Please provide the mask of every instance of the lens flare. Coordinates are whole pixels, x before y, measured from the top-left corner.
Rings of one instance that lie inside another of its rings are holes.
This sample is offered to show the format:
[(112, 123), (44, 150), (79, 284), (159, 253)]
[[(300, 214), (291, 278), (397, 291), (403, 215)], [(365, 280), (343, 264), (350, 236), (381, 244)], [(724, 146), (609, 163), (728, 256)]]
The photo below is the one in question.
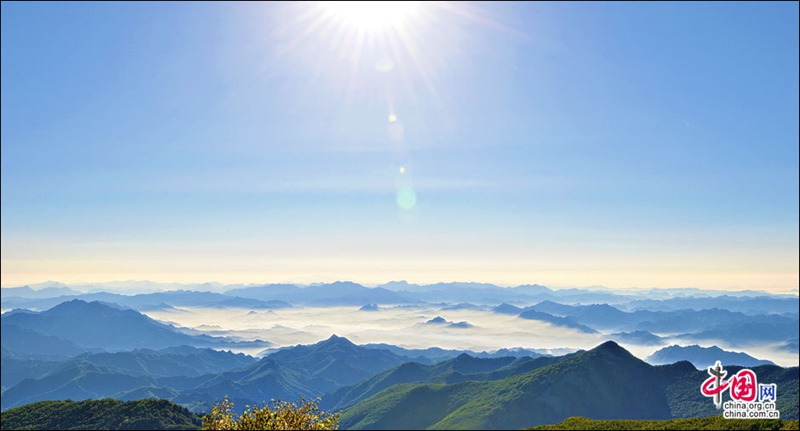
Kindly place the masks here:
[(376, 60), (375, 67), (377, 71), (386, 73), (391, 71), (394, 67), (394, 62), (390, 58), (386, 57), (382, 57)]
[(413, 189), (409, 187), (403, 187), (398, 190), (396, 200), (398, 205), (403, 209), (408, 210), (414, 207), (416, 203), (416, 195)]

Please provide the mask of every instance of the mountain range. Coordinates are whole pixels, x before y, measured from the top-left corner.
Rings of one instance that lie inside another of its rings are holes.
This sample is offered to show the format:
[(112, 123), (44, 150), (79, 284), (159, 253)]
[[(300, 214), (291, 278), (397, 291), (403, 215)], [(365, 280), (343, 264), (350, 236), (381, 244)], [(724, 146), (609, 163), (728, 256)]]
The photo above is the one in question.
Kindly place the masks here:
[(716, 346), (708, 347), (701, 347), (697, 345), (685, 346), (681, 346), (673, 345), (656, 351), (645, 359), (648, 363), (656, 365), (661, 364), (668, 364), (676, 362), (680, 360), (686, 360), (690, 362), (699, 369), (703, 370), (714, 365), (717, 360), (724, 364), (734, 364), (748, 367), (752, 367), (762, 365), (774, 365), (772, 361), (758, 359), (741, 352), (731, 352), (725, 351)]
[[(31, 309), (48, 309), (69, 300), (98, 301), (143, 311), (186, 307), (235, 308), (279, 310), (299, 305), (309, 307), (356, 306), (371, 310), (377, 315), (392, 306), (435, 306), (443, 310), (478, 310), (515, 315), (590, 334), (599, 332), (613, 334), (626, 342), (648, 345), (660, 345), (659, 339), (667, 335), (680, 339), (682, 344), (706, 344), (710, 341), (725, 340), (732, 346), (743, 347), (766, 343), (787, 343), (784, 349), (791, 352), (797, 348), (789, 341), (798, 339), (800, 323), (797, 296), (759, 294), (755, 292), (735, 295), (729, 293), (713, 296), (692, 290), (670, 292), (673, 297), (663, 298), (664, 294), (650, 291), (623, 294), (606, 290), (570, 289), (553, 289), (538, 285), (502, 287), (486, 283), (440, 283), (428, 285), (416, 285), (404, 282), (392, 282), (372, 288), (351, 282), (337, 282), (303, 287), (287, 284), (238, 287), (221, 293), (181, 290), (133, 295), (103, 292), (53, 297), (43, 296), (75, 292), (64, 285), (56, 284), (37, 291), (27, 287), (3, 289), (2, 308), (24, 307)], [(455, 327), (470, 328), (471, 323), (453, 322)]]
[[(130, 350), (140, 348), (158, 349), (183, 345), (202, 347), (222, 347), (235, 345), (268, 346), (268, 342), (258, 340), (251, 342), (238, 342), (219, 337), (213, 337), (206, 335), (187, 335), (168, 325), (163, 324), (136, 311), (98, 302), (89, 303), (79, 300), (72, 300), (60, 304), (46, 311), (39, 313), (22, 312), (18, 313), (4, 313), (0, 318), (4, 335), (6, 326), (14, 336), (23, 337), (21, 331), (34, 331), (48, 340), (51, 345), (60, 349), (59, 354), (66, 355), (65, 349), (70, 350), (78, 346), (85, 349), (120, 350)], [(9, 345), (18, 347), (22, 340), (16, 340)], [(67, 343), (57, 342), (54, 337)]]
[[(114, 334), (122, 334), (112, 346), (118, 347), (137, 339), (140, 343), (132, 343), (138, 349), (130, 351), (87, 353), (82, 349), (77, 356), (61, 362), (30, 359), (30, 355), (3, 348), (3, 380), (2, 409), (42, 400), (102, 398), (134, 399), (138, 397), (154, 395), (175, 400), (199, 412), (228, 395), (242, 406), (275, 398), (298, 399), (301, 395), (315, 397), (366, 378), (413, 359), (384, 350), (358, 346), (344, 338), (335, 336), (314, 345), (300, 345), (278, 351), (261, 360), (246, 355), (184, 346), (168, 346), (157, 350), (140, 348), (142, 342), (157, 346), (188, 341), (203, 345), (213, 337), (195, 337), (175, 332), (170, 328), (132, 310), (122, 310), (99, 303), (86, 303), (74, 300), (42, 313), (13, 313), (2, 318), (14, 329), (19, 325), (59, 334), (86, 345), (99, 345)], [(91, 326), (93, 317), (108, 322), (101, 331)]]
[(496, 380), (523, 373), (560, 361), (562, 357), (541, 357), (537, 358), (521, 357), (477, 358), (463, 353), (455, 358), (430, 365), (423, 365), (417, 362), (409, 362), (381, 373), (352, 385), (341, 388), (325, 397), (322, 402), (321, 407), (331, 410), (346, 409), (378, 393), (395, 385), (410, 383), (453, 383), (471, 380), (478, 381)]
[[(16, 296), (15, 288), (3, 290), (2, 307), (9, 308), (47, 309), (61, 303), (73, 300), (81, 300), (85, 302), (102, 302), (142, 311), (180, 307), (195, 307), (232, 308), (237, 307), (255, 309), (279, 309), (291, 307), (292, 305), (280, 299), (262, 300), (225, 295), (218, 293), (182, 290), (131, 295), (127, 295), (105, 292), (98, 292), (86, 294), (79, 294), (75, 293), (64, 296)], [(4, 292), (9, 290), (13, 292)]]
[[(698, 391), (707, 374), (685, 361), (663, 366), (652, 366), (636, 358), (614, 342), (607, 342), (593, 349), (562, 356), (478, 358), (465, 354), (433, 364), (422, 364), (388, 350), (359, 346), (342, 337), (333, 336), (319, 343), (285, 348), (261, 360), (239, 354), (186, 347), (111, 353), (87, 353), (60, 363), (39, 377), (23, 380), (2, 392), (2, 409), (16, 407), (41, 400), (102, 398), (109, 397), (125, 400), (154, 397), (169, 399), (196, 412), (206, 411), (226, 395), (240, 407), (276, 398), (322, 397), (324, 409), (344, 409), (341, 427), (359, 429), (392, 428), (506, 428), (558, 422), (570, 416), (578, 415), (596, 419), (627, 418), (649, 419), (716, 415), (714, 405)], [(764, 365), (753, 368), (761, 381), (778, 383), (778, 405), (784, 418), (797, 417), (798, 369)], [(725, 365), (734, 373), (739, 367)]]
[[(340, 425), (346, 429), (508, 429), (563, 421), (572, 415), (596, 419), (664, 419), (682, 417), (710, 416), (718, 413), (712, 402), (700, 393), (699, 388), (707, 375), (686, 361), (662, 366), (652, 366), (635, 357), (614, 342), (609, 341), (593, 349), (565, 357), (550, 364), (517, 374), (510, 372), (508, 376), (501, 374), (494, 380), (465, 379), (452, 382), (399, 383), (390, 385), (365, 399), (351, 398), (359, 402), (344, 411)], [(797, 403), (798, 367), (786, 369), (777, 366), (765, 365), (753, 369), (762, 381), (777, 383), (780, 395), (778, 405), (783, 418), (797, 418)], [(421, 368), (408, 366), (407, 374), (422, 378), (427, 377)], [(732, 373), (738, 368), (730, 367)]]
[[(162, 303), (173, 306), (249, 306), (247, 302), (237, 301), (225, 302), (233, 298), (262, 301), (267, 303), (251, 302), (253, 308), (278, 308), (289, 304), (304, 305), (320, 305), (409, 304), (422, 302), (497, 306), (502, 303), (525, 305), (554, 301), (563, 304), (611, 304), (625, 311), (672, 311), (689, 309), (697, 311), (716, 308), (749, 314), (785, 314), (790, 317), (798, 315), (797, 295), (772, 295), (759, 291), (728, 292), (693, 289), (660, 289), (615, 291), (599, 287), (585, 288), (554, 289), (536, 284), (504, 287), (488, 283), (457, 282), (422, 285), (398, 281), (386, 283), (372, 288), (348, 281), (303, 286), (291, 284), (239, 285), (222, 285), (218, 283), (206, 283), (186, 285), (131, 281), (104, 285), (69, 286), (55, 282), (12, 288), (2, 288), (2, 309), (23, 308), (46, 309), (66, 300), (76, 299), (111, 302), (137, 309), (157, 307)], [(128, 295), (107, 292), (137, 290), (142, 288), (159, 292)], [(195, 296), (192, 292), (205, 294)]]
[[(274, 398), (293, 400), (320, 396), (323, 409), (343, 410), (342, 427), (355, 429), (398, 428), (515, 428), (558, 422), (575, 415), (596, 419), (666, 419), (719, 414), (711, 401), (698, 392), (709, 364), (719, 359), (731, 374), (743, 366), (753, 369), (762, 383), (777, 383), (782, 418), (797, 418), (798, 367), (784, 368), (742, 353), (695, 346), (662, 348), (642, 362), (617, 343), (656, 346), (699, 339), (723, 339), (731, 344), (770, 343), (790, 352), (797, 349), (798, 317), (780, 298), (724, 297), (717, 304), (734, 304), (736, 308), (670, 309), (682, 305), (683, 297), (650, 300), (605, 291), (555, 290), (536, 285), (505, 288), (479, 283), (446, 283), (424, 286), (398, 282), (371, 289), (348, 281), (302, 287), (291, 285), (245, 286), (219, 293), (186, 291), (123, 295), (100, 292), (76, 295), (98, 299), (90, 302), (75, 298), (66, 286), (50, 286), (47, 294), (70, 293), (54, 298), (19, 290), (10, 297), (3, 288), (3, 302), (54, 303), (47, 311), (13, 310), (2, 314), (2, 410), (46, 400), (115, 398), (122, 401), (154, 397), (170, 400), (196, 412), (205, 412), (227, 395), (239, 409)], [(589, 350), (557, 350), (510, 348), (479, 352), (435, 347), (412, 349), (385, 343), (360, 345), (336, 334), (313, 344), (276, 347), (267, 340), (244, 342), (159, 322), (136, 310), (195, 307), (198, 314), (231, 307), (247, 322), (280, 319), (292, 313), (311, 315), (331, 305), (337, 314), (350, 308), (356, 319), (397, 319), (398, 314), (414, 317), (407, 327), (433, 337), (440, 330), (466, 340), (490, 328), (487, 317), (515, 325), (522, 341), (530, 328), (558, 327), (559, 334), (578, 333), (585, 339), (610, 340)], [(262, 359), (221, 349), (264, 349)], [(575, 298), (604, 297), (615, 301), (580, 303)], [(449, 295), (447, 302), (430, 302)]]

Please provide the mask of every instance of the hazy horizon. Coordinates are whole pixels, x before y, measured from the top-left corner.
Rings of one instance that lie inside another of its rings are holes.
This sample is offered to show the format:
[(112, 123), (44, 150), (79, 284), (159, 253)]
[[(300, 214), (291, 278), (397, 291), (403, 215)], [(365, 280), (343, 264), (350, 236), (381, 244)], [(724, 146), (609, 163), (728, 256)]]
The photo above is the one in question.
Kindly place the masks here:
[(403, 278), (393, 279), (379, 282), (365, 283), (352, 278), (317, 281), (296, 282), (283, 280), (279, 281), (259, 282), (237, 282), (225, 283), (217, 281), (196, 281), (178, 282), (174, 281), (166, 282), (143, 279), (139, 280), (77, 281), (68, 283), (58, 280), (47, 280), (38, 282), (17, 284), (3, 282), (0, 286), (5, 289), (22, 287), (27, 286), (34, 290), (39, 290), (50, 287), (58, 287), (65, 286), (80, 291), (89, 287), (91, 291), (100, 289), (123, 294), (130, 293), (158, 292), (168, 290), (196, 288), (207, 288), (207, 284), (212, 286), (211, 291), (223, 291), (232, 286), (260, 286), (276, 284), (284, 284), (295, 285), (300, 287), (339, 282), (353, 282), (369, 288), (377, 287), (395, 282), (405, 282), (412, 285), (427, 285), (456, 283), (465, 283), (489, 284), (504, 288), (511, 288), (527, 285), (538, 285), (546, 287), (552, 290), (569, 289), (579, 289), (629, 293), (644, 292), (655, 290), (671, 291), (724, 292), (761, 292), (771, 295), (789, 295), (800, 296), (798, 289), (789, 289), (773, 291), (765, 289), (732, 288), (706, 289), (689, 286), (667, 287), (618, 287), (599, 285), (554, 285), (532, 282), (509, 284), (493, 283), (489, 281), (455, 280), (438, 280), (430, 282), (417, 282)]

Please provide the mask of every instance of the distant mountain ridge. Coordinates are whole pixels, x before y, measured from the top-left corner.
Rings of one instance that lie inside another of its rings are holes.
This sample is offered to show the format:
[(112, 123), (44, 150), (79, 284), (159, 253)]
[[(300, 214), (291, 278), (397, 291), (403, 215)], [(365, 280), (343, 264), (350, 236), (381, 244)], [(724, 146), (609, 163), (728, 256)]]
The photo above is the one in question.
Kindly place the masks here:
[(414, 302), (408, 298), (396, 292), (379, 287), (373, 288), (368, 288), (356, 283), (344, 281), (338, 281), (333, 283), (300, 287), (293, 285), (268, 285), (236, 289), (224, 292), (227, 295), (231, 295), (262, 300), (282, 300), (297, 304), (320, 305), (354, 305), (373, 304), (377, 306), (384, 304), (400, 304)]
[(414, 361), (426, 365), (448, 360), (456, 357), (464, 353), (477, 358), (518, 357), (522, 357), (526, 356), (534, 358), (542, 356), (551, 356), (550, 354), (546, 354), (539, 351), (519, 347), (509, 348), (505, 348), (489, 351), (482, 351), (478, 352), (469, 350), (445, 349), (434, 347), (423, 349), (408, 349), (393, 345), (382, 343), (375, 344), (365, 344), (360, 346), (367, 348), (388, 350), (396, 354), (410, 358)]
[(35, 290), (25, 284), (25, 286), (12, 288), (2, 288), (2, 294), (5, 296), (14, 296), (24, 298), (47, 298), (71, 295), (79, 295), (81, 292), (71, 289), (65, 286), (53, 286)]
[(461, 321), (457, 322), (449, 321), (440, 316), (435, 317), (423, 323), (419, 324), (428, 326), (432, 325), (437, 326), (441, 326), (451, 328), (469, 328), (475, 326), (466, 321)]
[[(41, 310), (50, 308), (65, 300), (80, 299), (89, 302), (99, 300), (141, 310), (186, 306), (195, 307), (238, 307), (276, 309), (294, 305), (324, 306), (328, 305), (351, 306), (369, 304), (384, 305), (388, 304), (447, 303), (447, 307), (476, 307), (495, 306), (504, 303), (522, 308), (536, 303), (535, 310), (561, 317), (569, 317), (581, 324), (596, 329), (608, 328), (623, 323), (615, 320), (608, 321), (612, 325), (598, 326), (598, 321), (590, 316), (568, 316), (547, 308), (546, 302), (584, 306), (588, 304), (610, 304), (625, 312), (648, 311), (708, 310), (716, 307), (751, 315), (763, 313), (787, 315), (796, 319), (800, 313), (797, 295), (773, 295), (759, 291), (730, 292), (695, 289), (643, 289), (622, 291), (596, 287), (552, 289), (538, 284), (502, 287), (489, 283), (460, 282), (438, 283), (422, 285), (397, 280), (370, 288), (354, 282), (342, 281), (304, 286), (292, 284), (228, 285), (217, 283), (180, 284), (129, 281), (105, 284), (119, 288), (145, 288), (152, 292), (129, 295), (99, 291), (104, 285), (80, 285), (72, 289), (62, 283), (50, 282), (41, 284), (42, 289), (35, 290), (25, 286), (17, 288), (3, 288), (0, 300), (3, 309), (28, 308)], [(626, 331), (652, 329), (627, 327)], [(159, 286), (163, 286), (164, 291), (152, 293)], [(80, 293), (81, 289), (94, 291), (94, 293)]]
[(597, 331), (585, 325), (579, 323), (567, 317), (562, 317), (554, 316), (548, 313), (537, 311), (534, 309), (528, 309), (521, 312), (518, 316), (520, 318), (532, 320), (537, 320), (549, 323), (556, 326), (574, 329), (584, 333), (592, 334), (597, 333)]
[(665, 339), (646, 331), (633, 331), (629, 332), (613, 333), (607, 336), (607, 339), (616, 341), (641, 345), (656, 346), (665, 344)]
[[(548, 300), (523, 308), (519, 316), (535, 317), (539, 320), (548, 321), (556, 325), (587, 331), (584, 327), (593, 330), (614, 330), (630, 340), (641, 339), (645, 332), (652, 334), (671, 334), (688, 341), (699, 341), (724, 339), (731, 343), (746, 345), (757, 343), (784, 341), (797, 338), (800, 326), (800, 322), (795, 315), (761, 314), (748, 314), (716, 308), (700, 310), (686, 309), (671, 311), (649, 311), (645, 310), (623, 311), (609, 304), (565, 305)], [(512, 311), (508, 306), (503, 310)], [(652, 343), (658, 341), (651, 338)]]
[(672, 346), (662, 348), (646, 358), (645, 361), (654, 365), (667, 364), (682, 361), (689, 361), (697, 368), (703, 370), (712, 365), (717, 361), (727, 365), (737, 365), (746, 367), (750, 367), (762, 365), (775, 365), (772, 361), (758, 359), (744, 353), (726, 351), (716, 346), (706, 347), (701, 347), (697, 345), (685, 346), (672, 345)]
[(48, 309), (61, 303), (73, 300), (81, 300), (85, 302), (94, 302), (98, 301), (135, 309), (141, 311), (181, 306), (188, 307), (210, 307), (214, 308), (235, 307), (258, 309), (279, 309), (291, 307), (292, 305), (279, 299), (264, 301), (256, 299), (224, 295), (219, 293), (177, 290), (171, 291), (132, 295), (125, 295), (114, 293), (102, 292), (38, 298), (30, 297), (16, 297), (12, 295), (5, 295), (2, 300), (3, 307), (12, 308), (25, 308)]
[(86, 349), (127, 350), (142, 348), (159, 349), (172, 346), (189, 345), (199, 347), (220, 346), (240, 344), (267, 347), (269, 343), (262, 341), (246, 343), (238, 343), (222, 338), (203, 335), (187, 335), (178, 331), (173, 327), (158, 322), (134, 310), (117, 308), (97, 302), (88, 303), (80, 300), (72, 300), (60, 304), (46, 311), (39, 313), (23, 313), (3, 314), (0, 320), (4, 326), (12, 325), (71, 342)]

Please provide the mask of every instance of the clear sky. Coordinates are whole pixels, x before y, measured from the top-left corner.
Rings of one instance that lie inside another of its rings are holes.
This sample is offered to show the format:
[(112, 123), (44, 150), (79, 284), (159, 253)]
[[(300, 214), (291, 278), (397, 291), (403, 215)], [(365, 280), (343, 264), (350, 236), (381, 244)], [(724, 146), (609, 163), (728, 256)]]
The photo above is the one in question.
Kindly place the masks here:
[(370, 284), (402, 279), (412, 282), (465, 281), (561, 286), (749, 288), (798, 293), (798, 79), (798, 3), (438, 3), (356, 9), (312, 3), (2, 3), (2, 286), (15, 286), (51, 279), (68, 283), (136, 279), (170, 282), (312, 282), (345, 279)]

